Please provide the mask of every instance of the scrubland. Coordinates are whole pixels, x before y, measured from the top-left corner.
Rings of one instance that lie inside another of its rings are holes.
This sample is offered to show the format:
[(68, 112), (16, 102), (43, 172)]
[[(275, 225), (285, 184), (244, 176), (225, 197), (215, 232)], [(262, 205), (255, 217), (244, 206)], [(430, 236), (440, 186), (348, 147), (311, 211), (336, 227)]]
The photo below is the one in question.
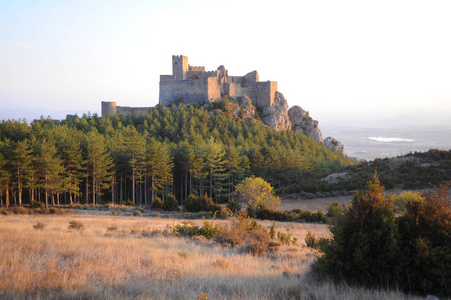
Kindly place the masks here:
[[(183, 221), (157, 218), (93, 215), (10, 215), (0, 217), (0, 298), (13, 299), (121, 299), (125, 298), (142, 299), (400, 299), (415, 298), (398, 292), (368, 290), (330, 282), (312, 277), (309, 271), (316, 255), (313, 250), (304, 246), (304, 238), (309, 230), (319, 236), (329, 236), (328, 226), (322, 224), (276, 223), (276, 229), (282, 231), (289, 228), (298, 241), (297, 245), (281, 246), (277, 252), (254, 256), (221, 246), (215, 242), (200, 238), (192, 239), (176, 237), (170, 234), (167, 228)], [(76, 221), (85, 226), (81, 229), (69, 229), (69, 221)], [(226, 220), (214, 220), (215, 224), (231, 222)], [(271, 226), (273, 222), (260, 222), (265, 226)], [(41, 223), (45, 226), (32, 226)]]

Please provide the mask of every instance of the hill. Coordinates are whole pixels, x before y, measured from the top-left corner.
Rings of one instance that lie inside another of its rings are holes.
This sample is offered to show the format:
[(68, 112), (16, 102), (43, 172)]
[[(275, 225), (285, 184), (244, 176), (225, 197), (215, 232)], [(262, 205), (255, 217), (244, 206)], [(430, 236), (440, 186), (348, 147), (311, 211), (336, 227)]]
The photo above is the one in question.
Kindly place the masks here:
[(42, 118), (29, 124), (21, 121), (4, 121), (0, 123), (0, 195), (3, 205), (14, 203), (18, 205), (39, 201), (51, 204), (112, 202), (148, 205), (157, 197), (166, 198), (168, 194), (174, 194), (182, 205), (189, 194), (208, 195), (218, 202), (226, 201), (232, 197), (234, 188), (244, 177), (252, 175), (262, 177), (280, 190), (296, 183), (307, 174), (319, 176), (336, 171), (341, 168), (354, 164), (352, 160), (301, 133), (290, 130), (277, 131), (265, 125), (256, 117), (238, 116), (229, 111), (222, 101), (217, 106), (208, 109), (182, 105), (167, 107), (161, 106), (151, 107), (145, 116), (122, 116), (117, 114), (104, 118), (96, 116), (69, 117), (60, 122)]
[(365, 185), (372, 177), (375, 171), (379, 174), (380, 182), (388, 189), (420, 189), (429, 188), (433, 185), (438, 185), (451, 180), (451, 150), (446, 151), (442, 150), (432, 149), (426, 152), (416, 152), (401, 156), (390, 158), (378, 159), (368, 162), (363, 162), (357, 165), (349, 166), (342, 169), (338, 172), (332, 173), (324, 177), (307, 176), (292, 186), (282, 189), (282, 193), (298, 193), (305, 192), (314, 193), (321, 192), (344, 191), (363, 189)]

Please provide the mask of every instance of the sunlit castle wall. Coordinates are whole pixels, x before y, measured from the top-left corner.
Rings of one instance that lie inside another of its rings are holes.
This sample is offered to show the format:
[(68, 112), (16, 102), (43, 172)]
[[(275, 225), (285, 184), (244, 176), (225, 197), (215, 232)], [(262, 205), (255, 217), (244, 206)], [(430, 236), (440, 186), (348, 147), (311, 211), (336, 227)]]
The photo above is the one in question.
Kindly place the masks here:
[(112, 102), (102, 101), (102, 117), (105, 117), (113, 115), (117, 113), (118, 113), (124, 116), (142, 116), (146, 115), (149, 110), (149, 107), (130, 107), (116, 106), (116, 102)]
[(172, 80), (168, 77), (160, 76), (160, 104), (167, 106), (179, 100), (191, 104), (195, 104), (204, 103), (210, 101), (214, 101), (221, 98), (220, 86), (215, 77), (209, 77), (205, 79), (177, 80)]

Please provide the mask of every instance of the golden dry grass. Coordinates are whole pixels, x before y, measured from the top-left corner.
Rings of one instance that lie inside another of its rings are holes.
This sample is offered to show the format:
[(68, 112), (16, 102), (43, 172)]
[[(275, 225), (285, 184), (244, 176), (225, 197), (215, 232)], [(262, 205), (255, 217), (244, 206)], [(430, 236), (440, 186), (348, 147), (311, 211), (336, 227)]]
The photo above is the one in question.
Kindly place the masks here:
[[(134, 217), (78, 215), (69, 216), (13, 215), (15, 216), (0, 216), (0, 298), (63, 299), (196, 299), (204, 292), (211, 299), (336, 299), (340, 295), (350, 299), (359, 299), (362, 295), (369, 299), (399, 298), (400, 293), (373, 292), (353, 289), (355, 295), (350, 294), (348, 287), (323, 283), (318, 285), (310, 283), (306, 274), (314, 258), (314, 253), (302, 244), (307, 231), (315, 232), (317, 236), (329, 235), (326, 225), (291, 223), (277, 223), (278, 230), (288, 227), (300, 242), (295, 246), (283, 246), (278, 253), (257, 257), (240, 253), (234, 249), (226, 249), (213, 242), (192, 240), (152, 234), (153, 229), (163, 230), (166, 226), (182, 220), (152, 219)], [(86, 227), (82, 230), (72, 230), (68, 228), (71, 220), (82, 222)], [(44, 229), (36, 230), (32, 226), (38, 223), (47, 224)], [(263, 222), (267, 226), (273, 223)]]

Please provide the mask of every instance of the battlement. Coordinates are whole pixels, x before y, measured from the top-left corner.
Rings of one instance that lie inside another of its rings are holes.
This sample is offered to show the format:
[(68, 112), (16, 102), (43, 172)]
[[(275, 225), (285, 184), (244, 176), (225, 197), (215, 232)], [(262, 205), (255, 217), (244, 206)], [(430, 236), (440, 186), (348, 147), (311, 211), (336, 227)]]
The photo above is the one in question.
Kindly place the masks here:
[(189, 66), (189, 71), (204, 72), (205, 72), (205, 67), (203, 66)]

